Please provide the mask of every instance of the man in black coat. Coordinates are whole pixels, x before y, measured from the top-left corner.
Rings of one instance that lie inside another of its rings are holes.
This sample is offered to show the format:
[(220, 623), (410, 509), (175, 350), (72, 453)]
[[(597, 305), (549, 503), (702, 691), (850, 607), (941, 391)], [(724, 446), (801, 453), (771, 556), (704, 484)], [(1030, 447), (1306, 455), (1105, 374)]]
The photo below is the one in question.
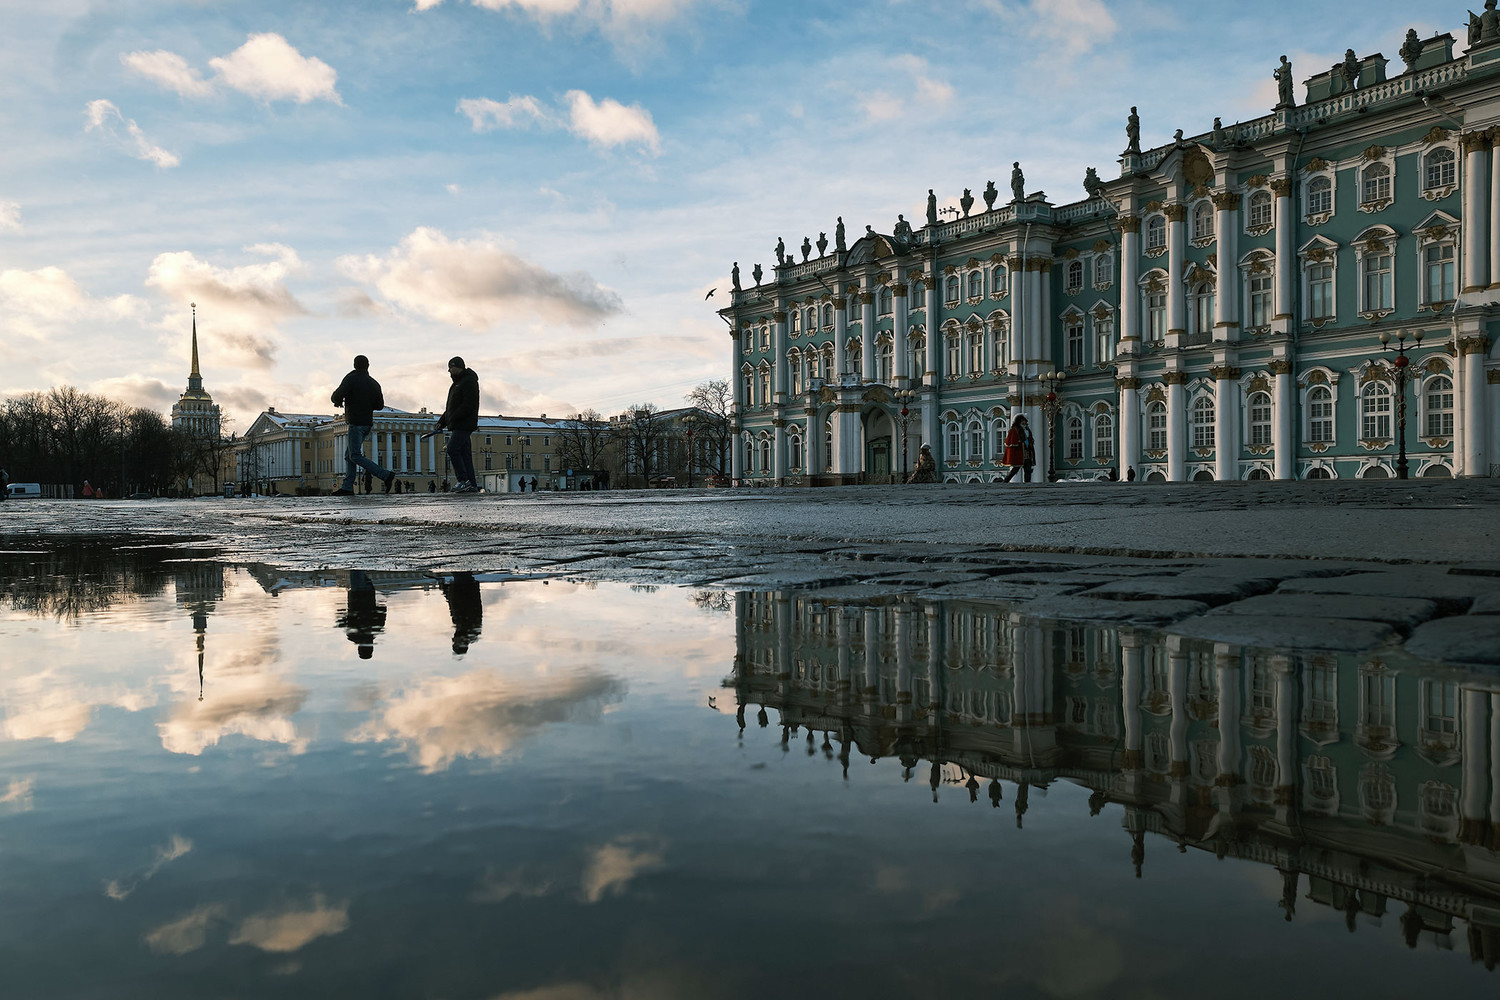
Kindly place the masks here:
[(368, 374), (369, 361), (365, 355), (359, 355), (354, 358), (352, 371), (347, 374), (331, 396), (334, 406), (344, 406), (347, 429), (346, 471), (342, 486), (332, 494), (339, 497), (355, 495), (354, 488), (358, 469), (364, 469), (367, 474), (381, 479), (384, 484), (384, 492), (389, 493), (395, 474), (363, 456), (363, 444), (372, 432), (374, 411), (384, 408), (383, 394), (379, 383)]
[(480, 492), (472, 459), (471, 436), (477, 429), (479, 412), (479, 385), (477, 373), (467, 367), (462, 357), (454, 356), (447, 365), (452, 382), (448, 392), (446, 406), (438, 422), (438, 430), (447, 429), (450, 433), (447, 451), (457, 482), (452, 491), (469, 493)]

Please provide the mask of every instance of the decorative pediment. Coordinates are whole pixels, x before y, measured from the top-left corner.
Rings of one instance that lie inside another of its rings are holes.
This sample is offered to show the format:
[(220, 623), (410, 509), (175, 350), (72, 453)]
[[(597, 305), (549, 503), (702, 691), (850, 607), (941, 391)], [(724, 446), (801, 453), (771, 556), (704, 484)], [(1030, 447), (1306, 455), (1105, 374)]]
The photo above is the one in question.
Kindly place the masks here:
[(1305, 244), (1299, 251), (1299, 256), (1311, 261), (1319, 262), (1333, 258), (1339, 248), (1337, 243), (1322, 236), (1316, 236)]
[(981, 261), (976, 257), (971, 257), (962, 265), (967, 269), (973, 270), (981, 267)]
[(1074, 247), (1070, 247), (1063, 252), (1063, 258), (1070, 261), (1078, 259), (1081, 255), (1081, 251)]
[(1305, 173), (1315, 173), (1325, 171), (1329, 168), (1329, 163), (1321, 157), (1315, 157), (1303, 167)]
[(1378, 144), (1373, 144), (1362, 151), (1362, 157), (1367, 161), (1372, 161), (1384, 158), (1388, 152), (1386, 147)]
[(1112, 245), (1108, 240), (1100, 239), (1095, 242), (1091, 248), (1094, 253), (1099, 254), (1110, 252)]
[(1166, 402), (1166, 396), (1165, 388), (1159, 385), (1153, 385), (1146, 390), (1143, 398), (1147, 403), (1154, 402)]
[(1110, 318), (1112, 314), (1111, 308), (1103, 302), (1099, 302), (1093, 308), (1091, 312), (1096, 322), (1101, 322)]
[(1424, 242), (1436, 242), (1458, 236), (1458, 220), (1446, 212), (1438, 211), (1432, 213), (1414, 228), (1414, 232), (1418, 233)]
[(1245, 386), (1247, 393), (1264, 392), (1270, 393), (1272, 389), (1272, 384), (1270, 379), (1265, 373), (1256, 373), (1250, 377)]
[(1447, 130), (1439, 126), (1434, 126), (1430, 131), (1423, 136), (1422, 141), (1425, 145), (1432, 145), (1436, 143), (1445, 141), (1450, 137), (1451, 133)]
[(1195, 187), (1205, 187), (1211, 184), (1214, 177), (1214, 167), (1206, 154), (1199, 148), (1194, 148), (1184, 156), (1182, 176), (1186, 183)]

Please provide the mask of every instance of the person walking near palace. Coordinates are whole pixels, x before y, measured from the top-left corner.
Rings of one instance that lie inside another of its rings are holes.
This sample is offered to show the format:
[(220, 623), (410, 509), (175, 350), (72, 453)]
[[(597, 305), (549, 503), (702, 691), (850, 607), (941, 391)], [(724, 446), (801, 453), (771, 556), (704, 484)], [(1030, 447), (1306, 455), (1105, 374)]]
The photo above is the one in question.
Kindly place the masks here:
[(1024, 482), (1032, 482), (1032, 472), (1036, 459), (1034, 439), (1024, 415), (1017, 415), (1012, 422), (1004, 443), (1004, 463), (1011, 467), (1010, 471), (1004, 478), (1004, 482), (1011, 482), (1018, 472), (1024, 471)]
[(451, 492), (478, 493), (479, 489), (472, 458), (471, 435), (477, 430), (480, 399), (479, 383), (477, 373), (467, 367), (462, 357), (454, 356), (447, 365), (452, 383), (449, 388), (446, 405), (437, 425), (438, 430), (447, 429), (450, 433), (447, 451), (457, 482)]
[(385, 493), (389, 493), (396, 473), (363, 456), (363, 444), (373, 430), (373, 413), (385, 406), (380, 384), (368, 374), (369, 360), (365, 355), (357, 355), (353, 361), (353, 367), (330, 397), (334, 405), (344, 407), (347, 437), (346, 470), (342, 485), (333, 496), (354, 496), (358, 469), (382, 480)]

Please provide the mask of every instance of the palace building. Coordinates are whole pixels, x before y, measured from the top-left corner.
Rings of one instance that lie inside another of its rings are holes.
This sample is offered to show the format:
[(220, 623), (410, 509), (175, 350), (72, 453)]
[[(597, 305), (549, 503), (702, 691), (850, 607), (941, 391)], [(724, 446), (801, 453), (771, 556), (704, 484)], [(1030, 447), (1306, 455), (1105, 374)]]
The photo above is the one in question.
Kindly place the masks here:
[(1305, 101), (1297, 104), (1289, 62), (1277, 69), (1280, 103), (1266, 116), (1144, 149), (1133, 108), (1118, 176), (1104, 181), (1088, 168), (1085, 199), (1060, 205), (1027, 190), (1017, 163), (1006, 204), (990, 182), (979, 211), (965, 190), (962, 216), (942, 222), (930, 192), (926, 224), (916, 230), (900, 217), (889, 235), (871, 229), (846, 247), (841, 219), (833, 245), (803, 239), (801, 261), (782, 253), (768, 281), (736, 279), (729, 308), (735, 392), (734, 476), (741, 482), (792, 485), (886, 482), (912, 470), (921, 444), (930, 444), (944, 482), (993, 482), (1003, 474), (1002, 443), (1013, 416), (1024, 413), (1036, 434), (1039, 466), (1065, 478), (1130, 477), (1154, 481), (1410, 477), (1492, 476), (1500, 469), (1500, 140), (1500, 15), (1492, 8), (1471, 23), (1462, 55), (1450, 33), (1423, 39), (1409, 31), (1394, 65), (1381, 54), (1356, 56), (1305, 80)]

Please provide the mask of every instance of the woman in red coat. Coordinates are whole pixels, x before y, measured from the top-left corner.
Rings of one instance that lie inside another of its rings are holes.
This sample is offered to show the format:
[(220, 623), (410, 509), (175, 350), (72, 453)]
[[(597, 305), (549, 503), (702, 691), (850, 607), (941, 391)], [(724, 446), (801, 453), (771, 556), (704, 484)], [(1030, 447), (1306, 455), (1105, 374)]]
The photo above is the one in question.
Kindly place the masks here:
[(1036, 462), (1034, 439), (1024, 415), (1017, 415), (1012, 422), (1005, 440), (1003, 462), (1012, 467), (1003, 481), (1010, 482), (1018, 472), (1024, 471), (1024, 482), (1031, 482), (1033, 468)]

